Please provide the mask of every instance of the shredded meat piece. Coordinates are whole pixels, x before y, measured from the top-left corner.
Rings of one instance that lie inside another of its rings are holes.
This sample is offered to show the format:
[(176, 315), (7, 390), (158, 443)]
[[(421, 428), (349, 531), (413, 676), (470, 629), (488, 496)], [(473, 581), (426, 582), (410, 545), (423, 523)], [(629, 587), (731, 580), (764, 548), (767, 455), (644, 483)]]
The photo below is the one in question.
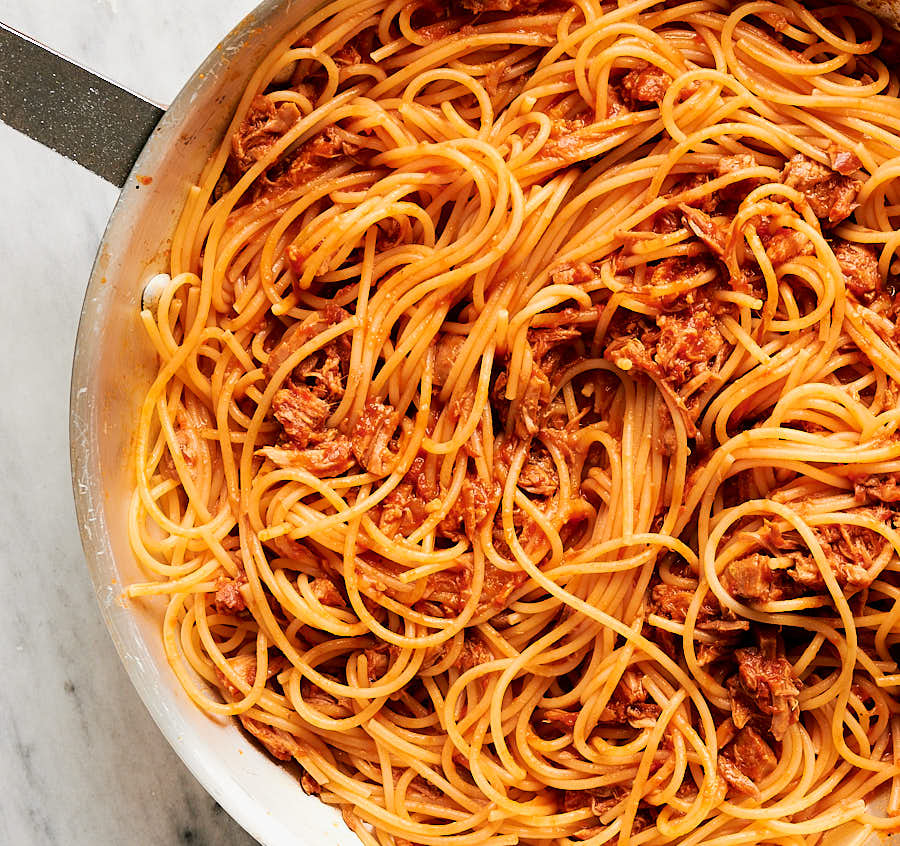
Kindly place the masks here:
[(247, 606), (240, 589), (243, 585), (247, 585), (247, 578), (243, 573), (236, 578), (220, 577), (217, 583), (215, 595), (215, 606), (217, 611), (222, 614), (234, 614), (246, 610)]
[(295, 380), (300, 380), (310, 388), (315, 395), (335, 404), (344, 394), (345, 375), (349, 369), (350, 351), (350, 340), (345, 334), (338, 338), (307, 358), (295, 367), (292, 375)]
[(289, 445), (302, 450), (315, 440), (315, 433), (322, 428), (329, 414), (329, 405), (308, 388), (290, 383), (287, 387), (276, 392), (272, 402), (274, 416), (282, 426), (285, 440)]
[[(625, 791), (620, 788), (613, 787), (605, 789), (601, 788), (594, 791), (589, 791), (591, 794), (591, 800), (590, 805), (592, 814), (599, 818), (605, 815), (615, 807), (621, 803), (625, 796)], [(636, 815), (632, 831), (636, 833), (640, 831), (645, 825), (642, 818)]]
[[(636, 703), (626, 707), (625, 716), (628, 723), (634, 728), (652, 728), (661, 714), (662, 710), (660, 706), (655, 703)], [(604, 709), (604, 715), (607, 709)]]
[(304, 677), (300, 684), (302, 699), (309, 705), (330, 717), (340, 719), (353, 714), (353, 708), (350, 700), (344, 697), (331, 695)]
[(730, 787), (739, 792), (757, 799), (759, 799), (759, 791), (755, 784), (735, 763), (732, 759), (723, 753), (719, 755), (717, 763), (718, 773)]
[(258, 740), (273, 757), (281, 761), (288, 761), (294, 758), (301, 759), (304, 753), (304, 747), (296, 737), (285, 731), (262, 722), (243, 713), (238, 716), (245, 729)]
[(755, 712), (771, 719), (770, 732), (777, 741), (783, 740), (789, 726), (799, 720), (799, 695), (801, 683), (794, 674), (791, 664), (782, 657), (766, 658), (759, 648), (752, 647), (734, 650), (738, 661), (738, 675), (727, 681), (732, 700), (732, 718), (736, 727), (742, 730)]
[[(732, 174), (738, 174), (747, 169), (757, 167), (759, 164), (754, 156), (748, 152), (719, 158), (715, 175), (719, 177)], [(738, 202), (766, 181), (759, 177), (744, 177), (718, 190), (719, 194), (725, 199), (734, 202)]]
[(409, 242), (412, 237), (412, 228), (406, 218), (397, 219), (392, 217), (383, 219), (377, 222), (376, 246), (378, 251), (385, 251), (400, 244)]
[(810, 255), (814, 253), (814, 246), (804, 233), (783, 226), (770, 235), (761, 238), (765, 247), (767, 255), (772, 264), (776, 267), (802, 255)]
[(721, 157), (718, 161), (716, 167), (717, 176), (723, 176), (734, 173), (738, 173), (744, 170), (758, 166), (758, 163), (753, 155), (749, 153), (738, 154)]
[[(591, 813), (598, 817), (602, 816), (618, 804), (626, 794), (625, 790), (617, 786), (593, 788), (585, 790), (568, 790), (562, 791), (560, 806), (561, 812), (570, 812), (586, 807), (591, 807)], [(558, 709), (547, 709), (544, 713), (549, 713)], [(569, 713), (563, 711), (562, 714)]]
[[(753, 553), (731, 563), (722, 575), (722, 585), (735, 597), (761, 602), (825, 592), (826, 585), (819, 568), (803, 541), (793, 533), (786, 535), (774, 524), (768, 522), (755, 537), (772, 555)], [(836, 523), (815, 527), (814, 531), (839, 586), (846, 592), (851, 593), (868, 586), (874, 581), (876, 560), (888, 549), (888, 542), (876, 532), (856, 525)], [(852, 509), (849, 513), (866, 513), (881, 523), (890, 519), (890, 512), (884, 507)], [(888, 481), (884, 493), (893, 494)], [(900, 498), (900, 489), (892, 489)]]
[[(531, 374), (527, 374), (524, 391), (511, 406), (505, 398), (507, 382), (507, 372), (503, 370), (495, 381), (492, 393), (495, 405), (508, 428), (512, 428), (517, 437), (524, 438), (535, 435), (548, 418), (553, 379), (575, 355), (574, 342), (582, 336), (580, 330), (570, 326), (551, 326), (553, 327), (529, 329), (527, 336), (532, 359)], [(503, 408), (513, 409), (511, 422), (505, 415), (510, 413)]]
[[(652, 612), (677, 622), (685, 622), (687, 612), (694, 595), (694, 591), (663, 584), (658, 584), (652, 588), (650, 607)], [(748, 620), (737, 619), (734, 615), (720, 607), (712, 593), (707, 593), (703, 600), (697, 616), (697, 628), (702, 630), (722, 632), (722, 633), (749, 630)]]
[(302, 790), (308, 795), (319, 795), (321, 792), (321, 786), (307, 772), (303, 772), (300, 779)]
[(627, 723), (634, 728), (651, 728), (661, 713), (661, 707), (653, 702), (648, 702), (648, 696), (643, 686), (642, 678), (634, 670), (628, 669), (623, 674), (609, 702), (600, 715), (599, 722), (622, 724)]
[[(431, 503), (436, 504), (442, 495), (440, 487), (426, 470), (424, 457), (418, 455), (403, 480), (381, 503), (377, 521), (380, 530), (389, 537), (407, 535), (420, 526), (427, 517)], [(460, 492), (447, 514), (437, 526), (437, 533), (454, 540), (461, 540), (475, 536), (480, 528), (493, 514), (499, 501), (502, 488), (498, 482), (485, 482), (474, 476), (464, 478)]]
[[(316, 396), (333, 402), (341, 398), (344, 392), (343, 381), (350, 359), (350, 342), (348, 336), (344, 334), (300, 362), (292, 372), (292, 379), (298, 384), (306, 385)], [(263, 369), (265, 377), (270, 380), (283, 363), (309, 341), (329, 328), (347, 319), (351, 315), (343, 309), (332, 305), (328, 305), (291, 329), (270, 352)]]
[(343, 47), (334, 54), (335, 63), (340, 67), (350, 67), (365, 62), (370, 62), (372, 49), (375, 45), (375, 28), (366, 28), (345, 43)]
[(785, 567), (793, 563), (793, 559), (783, 556), (777, 558), (753, 553), (730, 563), (722, 575), (721, 582), (724, 588), (734, 597), (755, 602), (766, 602), (775, 601), (796, 595), (796, 591), (791, 592), (791, 586), (784, 574)]
[(411, 483), (404, 481), (388, 494), (382, 502), (378, 523), (379, 530), (383, 532), (389, 538), (408, 535), (422, 523), (426, 516), (426, 503), (419, 496)]
[[(503, 435), (495, 442), (494, 457), (494, 479), (502, 485), (508, 475), (515, 455), (524, 443), (528, 444), (525, 460), (518, 478), (518, 487), (534, 496), (549, 497), (556, 493), (559, 487), (559, 477), (555, 462), (545, 443), (560, 451), (569, 469), (570, 480), (581, 480), (584, 456), (572, 431), (564, 428), (547, 427), (540, 430), (539, 437), (530, 440), (512, 436)], [(574, 495), (572, 499), (567, 505), (574, 505)]]
[[(257, 200), (271, 194), (304, 186), (334, 165), (339, 158), (348, 157), (358, 162), (364, 161), (360, 147), (349, 133), (336, 126), (329, 126), (303, 143), (296, 149), (271, 166), (257, 181), (253, 195)], [(302, 258), (295, 247), (289, 245), (286, 254), (293, 265), (302, 264)], [(315, 93), (310, 91), (308, 95), (315, 99)]]
[(708, 303), (699, 304), (686, 315), (662, 315), (657, 321), (660, 332), (655, 358), (667, 380), (680, 386), (693, 377), (706, 371), (711, 361), (717, 357), (724, 347), (724, 340), (718, 329), (715, 314)]
[[(252, 686), (256, 679), (257, 662), (255, 654), (241, 654), (227, 660), (237, 676), (248, 686)], [(243, 699), (244, 693), (226, 677), (224, 673), (217, 667), (215, 671), (217, 682), (225, 694), (233, 700)], [(267, 665), (267, 681), (291, 665), (290, 662), (282, 655), (270, 656)]]
[(367, 677), (370, 684), (375, 682), (386, 674), (391, 664), (396, 658), (399, 653), (399, 647), (392, 644), (381, 643), (371, 648), (365, 649), (363, 653), (366, 659), (367, 671)]
[(572, 516), (581, 512), (581, 498), (577, 496), (577, 487), (579, 482), (582, 478), (584, 466), (587, 456), (587, 449), (582, 438), (576, 430), (563, 425), (563, 427), (548, 427), (541, 430), (540, 435), (544, 443), (558, 452), (566, 464), (570, 481), (576, 488), (570, 495), (567, 501), (563, 504)]
[(398, 422), (395, 408), (378, 400), (370, 400), (359, 418), (350, 435), (352, 450), (360, 465), (373, 474), (380, 476), (386, 475), (394, 465), (397, 457), (396, 453), (389, 448)]
[(871, 246), (836, 240), (832, 246), (836, 258), (841, 268), (847, 289), (859, 301), (870, 304), (885, 287), (879, 270), (877, 254)]
[(772, 772), (777, 767), (777, 759), (772, 749), (758, 733), (751, 727), (747, 726), (740, 730), (731, 744), (729, 750), (735, 763), (741, 771), (755, 782), (759, 782)]
[(555, 493), (559, 485), (559, 480), (556, 468), (550, 455), (541, 445), (536, 444), (529, 450), (527, 459), (522, 469), (518, 482), (519, 487), (531, 494), (547, 497)]
[[(176, 413), (174, 424), (175, 439), (176, 447), (187, 468), (189, 475), (193, 476), (202, 452), (206, 449), (198, 427), (193, 422), (184, 409), (179, 409)], [(164, 475), (177, 480), (178, 474), (172, 455), (166, 454), (160, 464), (160, 468)]]
[(855, 479), (855, 490), (856, 496), (864, 501), (877, 503), (882, 502), (887, 502), (891, 503), (900, 502), (900, 472), (869, 475)]
[(636, 289), (637, 295), (649, 293), (651, 301), (669, 306), (679, 303), (676, 297), (683, 297), (682, 302), (693, 304), (693, 298), (699, 297), (704, 298), (700, 290), (702, 285), (710, 280), (712, 270), (714, 279), (719, 266), (707, 256), (701, 256), (696, 258), (678, 257), (664, 259), (652, 267), (648, 283), (645, 289)]
[(540, 427), (542, 412), (549, 398), (551, 386), (547, 375), (536, 362), (532, 364), (531, 377), (527, 383), (524, 394), (519, 398), (514, 431), (520, 437), (527, 437), (536, 433)]
[(829, 159), (833, 170), (843, 175), (848, 175), (853, 173), (862, 168), (862, 162), (852, 151), (846, 150), (833, 142), (829, 144), (828, 151)]
[(603, 356), (622, 370), (627, 371), (635, 369), (645, 372), (652, 376), (661, 377), (661, 371), (659, 365), (650, 354), (644, 343), (636, 338), (626, 338), (622, 337), (612, 341), (606, 348)]
[[(608, 836), (608, 825), (614, 818), (616, 809), (621, 806), (626, 792), (615, 788), (601, 788), (597, 790), (577, 791), (581, 793), (596, 794), (590, 801), (591, 813), (597, 817), (605, 820), (605, 825), (592, 825), (575, 832), (572, 837), (581, 841), (587, 841), (602, 835)], [(631, 828), (631, 834), (638, 834), (654, 824), (658, 814), (657, 809), (647, 806), (642, 801), (635, 815)], [(584, 807), (587, 803), (583, 802), (576, 807)]]
[(540, 721), (547, 724), (562, 728), (565, 730), (573, 727), (577, 721), (578, 713), (556, 708), (548, 708), (538, 711), (537, 716)]
[[(472, 571), (467, 567), (463, 567), (431, 574), (427, 580), (424, 601), (416, 604), (426, 607), (438, 616), (452, 616), (458, 614), (464, 607), (472, 589)], [(513, 592), (529, 578), (520, 571), (510, 573), (499, 569), (489, 562), (484, 565), (484, 580), (475, 610), (475, 618), (490, 617), (506, 607)]]
[(652, 226), (652, 231), (661, 234), (671, 234), (681, 229), (683, 216), (674, 208), (666, 208), (661, 210), (654, 215)]
[(249, 111), (232, 137), (232, 152), (229, 164), (239, 173), (243, 174), (265, 155), (268, 149), (295, 124), (300, 117), (299, 109), (293, 103), (285, 102), (276, 107), (266, 95), (259, 95), (252, 101)]
[[(703, 376), (709, 378), (720, 365), (727, 351), (726, 343), (719, 329), (717, 320), (718, 306), (706, 298), (701, 298), (686, 312), (674, 314), (661, 314), (657, 319), (657, 329), (646, 331), (639, 337), (614, 337), (604, 350), (604, 357), (624, 371), (635, 369), (659, 380), (672, 391), (672, 397), (683, 406), (676, 394), (690, 380)], [(689, 426), (689, 435), (693, 435), (692, 417), (685, 412), (685, 419)]]
[(381, 503), (377, 521), (380, 530), (389, 537), (407, 535), (419, 527), (427, 515), (426, 505), (438, 496), (438, 487), (424, 470), (426, 460), (421, 456), (417, 456), (403, 480)]
[(622, 87), (626, 101), (633, 108), (641, 104), (654, 102), (659, 104), (663, 99), (672, 82), (672, 78), (658, 67), (649, 64), (646, 68), (628, 71), (622, 79)]
[(471, 589), (471, 572), (465, 567), (444, 570), (431, 574), (427, 577), (424, 598), (430, 607), (417, 609), (431, 611), (434, 616), (453, 616), (459, 613), (465, 605)]
[[(647, 701), (648, 697), (642, 683), (641, 677), (631, 669), (625, 671), (605, 709), (601, 713), (599, 721), (604, 723), (621, 724), (629, 724), (635, 728), (651, 728), (661, 713), (661, 708), (655, 703)], [(578, 712), (554, 708), (548, 708), (537, 712), (541, 722), (565, 731), (572, 728), (578, 719)]]
[(582, 333), (576, 328), (565, 326), (554, 326), (554, 327), (529, 330), (528, 335), (529, 342), (532, 348), (534, 359), (541, 362), (546, 362), (551, 353), (561, 346), (580, 338)]
[[(499, 482), (485, 482), (479, 478), (467, 477), (464, 481), (459, 495), (451, 509), (439, 526), (439, 530), (453, 539), (475, 537), (480, 529), (494, 514), (502, 493), (502, 487)], [(464, 534), (460, 534), (460, 525), (464, 530)]]
[[(417, 610), (427, 610), (437, 616), (449, 617), (458, 614), (464, 607), (471, 593), (472, 570), (468, 567), (452, 568), (428, 576), (423, 601), (416, 605)], [(502, 571), (487, 561), (485, 568), (482, 589), (475, 610), (475, 618), (489, 617), (506, 607), (512, 593), (528, 579), (522, 571), (512, 572)]]
[[(577, 262), (573, 263), (564, 263), (550, 273), (554, 284), (558, 284), (581, 285), (592, 281), (598, 278), (599, 274), (599, 269), (586, 262)], [(558, 314), (565, 314), (569, 313), (567, 310)]]
[(347, 437), (333, 430), (327, 430), (328, 437), (318, 440), (316, 445), (304, 449), (284, 448), (272, 446), (258, 449), (257, 454), (264, 456), (280, 467), (294, 467), (306, 470), (320, 478), (337, 476), (349, 470), (355, 463), (350, 441)]
[(834, 224), (846, 219), (856, 207), (855, 200), (860, 188), (861, 183), (850, 177), (834, 171), (816, 161), (798, 153), (789, 160), (782, 174), (782, 180), (785, 185), (795, 188), (804, 194), (815, 215), (822, 220)]
[(715, 253), (720, 256), (724, 255), (727, 236), (727, 227), (721, 225), (703, 211), (681, 203), (679, 207), (687, 226)]
[(796, 549), (799, 547), (787, 538), (776, 523), (770, 520), (766, 520), (757, 534), (757, 538), (764, 547), (771, 552), (776, 555), (782, 552)]
[(730, 655), (733, 649), (733, 645), (726, 641), (718, 641), (709, 644), (705, 643), (697, 643), (696, 652), (698, 664), (702, 667), (705, 667)]
[[(610, 130), (604, 123), (590, 123), (580, 118), (573, 119), (558, 118), (553, 120), (550, 135), (539, 152), (540, 158), (558, 160), (568, 164), (588, 159), (593, 156), (592, 147), (609, 136)], [(612, 117), (626, 110), (618, 102), (611, 88), (606, 109)]]
[(497, 568), (490, 563), (486, 563), (483, 588), (476, 611), (477, 616), (491, 610), (494, 614), (498, 610), (507, 606), (511, 594), (527, 580), (527, 576), (521, 572), (508, 572)]
[(318, 601), (324, 605), (336, 607), (345, 607), (346, 603), (343, 597), (333, 582), (328, 578), (319, 577), (314, 579), (309, 583), (311, 591)]
[(376, 601), (386, 596), (399, 602), (409, 604), (422, 595), (422, 584), (407, 584), (399, 580), (399, 576), (406, 568), (375, 553), (367, 552), (356, 557), (354, 564), (359, 580), (360, 591), (368, 598)]
[[(832, 524), (816, 527), (815, 532), (841, 589), (855, 591), (869, 586), (873, 582), (875, 560), (884, 550), (888, 542), (880, 535), (863, 527), (847, 524)], [(812, 556), (801, 556), (789, 575), (801, 585), (817, 590), (822, 590), (826, 587), (821, 573)], [(887, 509), (859, 509), (868, 512), (877, 519), (885, 521)]]
[(335, 53), (333, 57), (336, 64), (340, 67), (350, 67), (362, 63), (362, 56), (354, 44), (348, 43)]
[(606, 110), (605, 118), (609, 119), (614, 119), (630, 111), (615, 87), (609, 85), (607, 89)]

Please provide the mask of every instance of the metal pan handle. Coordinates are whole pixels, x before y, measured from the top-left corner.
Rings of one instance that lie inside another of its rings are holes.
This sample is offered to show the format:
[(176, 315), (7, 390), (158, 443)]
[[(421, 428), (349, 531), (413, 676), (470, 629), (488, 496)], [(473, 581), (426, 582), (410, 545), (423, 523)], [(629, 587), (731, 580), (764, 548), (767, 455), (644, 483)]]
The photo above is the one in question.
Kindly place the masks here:
[(0, 119), (8, 125), (80, 164), (118, 187), (122, 187), (138, 155), (165, 111), (159, 106), (72, 62), (15, 30), (0, 23)]

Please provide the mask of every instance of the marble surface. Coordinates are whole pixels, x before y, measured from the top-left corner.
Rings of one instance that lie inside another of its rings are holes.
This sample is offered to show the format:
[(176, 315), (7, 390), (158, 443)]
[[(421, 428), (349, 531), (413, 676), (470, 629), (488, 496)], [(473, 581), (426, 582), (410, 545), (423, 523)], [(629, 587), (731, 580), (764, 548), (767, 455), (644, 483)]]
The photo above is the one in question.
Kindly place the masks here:
[[(254, 843), (213, 801), (180, 762), (149, 717), (127, 679), (102, 622), (82, 554), (71, 495), (67, 433), (70, 368), (80, 306), (96, 248), (118, 192), (88, 172), (0, 123), (0, 290), (0, 347), (2, 398), (0, 408), (0, 652), (0, 844), (85, 846), (167, 844), (250, 846)], [(256, 4), (247, 0), (0, 0), (0, 20), (158, 103), (167, 103), (222, 35)]]

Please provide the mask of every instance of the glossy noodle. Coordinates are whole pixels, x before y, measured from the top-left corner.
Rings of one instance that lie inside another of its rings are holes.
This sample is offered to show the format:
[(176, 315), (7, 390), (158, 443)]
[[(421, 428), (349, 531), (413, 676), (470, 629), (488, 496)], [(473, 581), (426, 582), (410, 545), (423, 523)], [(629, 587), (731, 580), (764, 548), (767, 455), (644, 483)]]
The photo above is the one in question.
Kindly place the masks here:
[(169, 285), (141, 314), (160, 366), (140, 413), (130, 540), (149, 581), (128, 588), (130, 598), (165, 595), (164, 648), (188, 696), (213, 716), (235, 716), (275, 759), (296, 761), (302, 789), (337, 807), (363, 843), (383, 846), (541, 844), (820, 844), (823, 833), (854, 820), (857, 834), (900, 829), (900, 329), (900, 181), (899, 41), (855, 6), (802, 7), (794, 2), (537, 2), (533, 0), (339, 0), (304, 18), (255, 71), (222, 143), (189, 193), (171, 248)]

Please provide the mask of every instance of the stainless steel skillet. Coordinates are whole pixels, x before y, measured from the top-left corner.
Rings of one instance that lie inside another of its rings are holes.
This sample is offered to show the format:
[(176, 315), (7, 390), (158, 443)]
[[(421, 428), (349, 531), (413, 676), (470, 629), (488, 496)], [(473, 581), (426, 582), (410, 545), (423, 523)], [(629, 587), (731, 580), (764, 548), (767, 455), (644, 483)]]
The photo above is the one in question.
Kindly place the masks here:
[[(289, 28), (320, 5), (323, 0), (268, 0), (239, 24), (196, 71), (167, 112), (55, 56), (11, 31), (0, 29), (0, 118), (76, 160), (123, 189), (111, 218), (88, 285), (81, 318), (72, 377), (70, 440), (74, 492), (84, 548), (103, 615), (129, 675), (149, 711), (180, 757), (222, 806), (251, 834), (265, 844), (359, 844), (334, 811), (303, 795), (292, 772), (273, 763), (228, 722), (210, 720), (189, 702), (168, 668), (159, 638), (159, 607), (121, 603), (121, 585), (140, 576), (127, 541), (127, 513), (131, 483), (128, 468), (132, 432), (138, 408), (156, 364), (138, 321), (141, 288), (148, 277), (165, 266), (169, 240), (187, 191), (220, 138), (238, 98), (259, 60)], [(859, 4), (900, 25), (900, 0), (861, 0)], [(828, 836), (830, 846), (852, 842), (847, 831)]]

